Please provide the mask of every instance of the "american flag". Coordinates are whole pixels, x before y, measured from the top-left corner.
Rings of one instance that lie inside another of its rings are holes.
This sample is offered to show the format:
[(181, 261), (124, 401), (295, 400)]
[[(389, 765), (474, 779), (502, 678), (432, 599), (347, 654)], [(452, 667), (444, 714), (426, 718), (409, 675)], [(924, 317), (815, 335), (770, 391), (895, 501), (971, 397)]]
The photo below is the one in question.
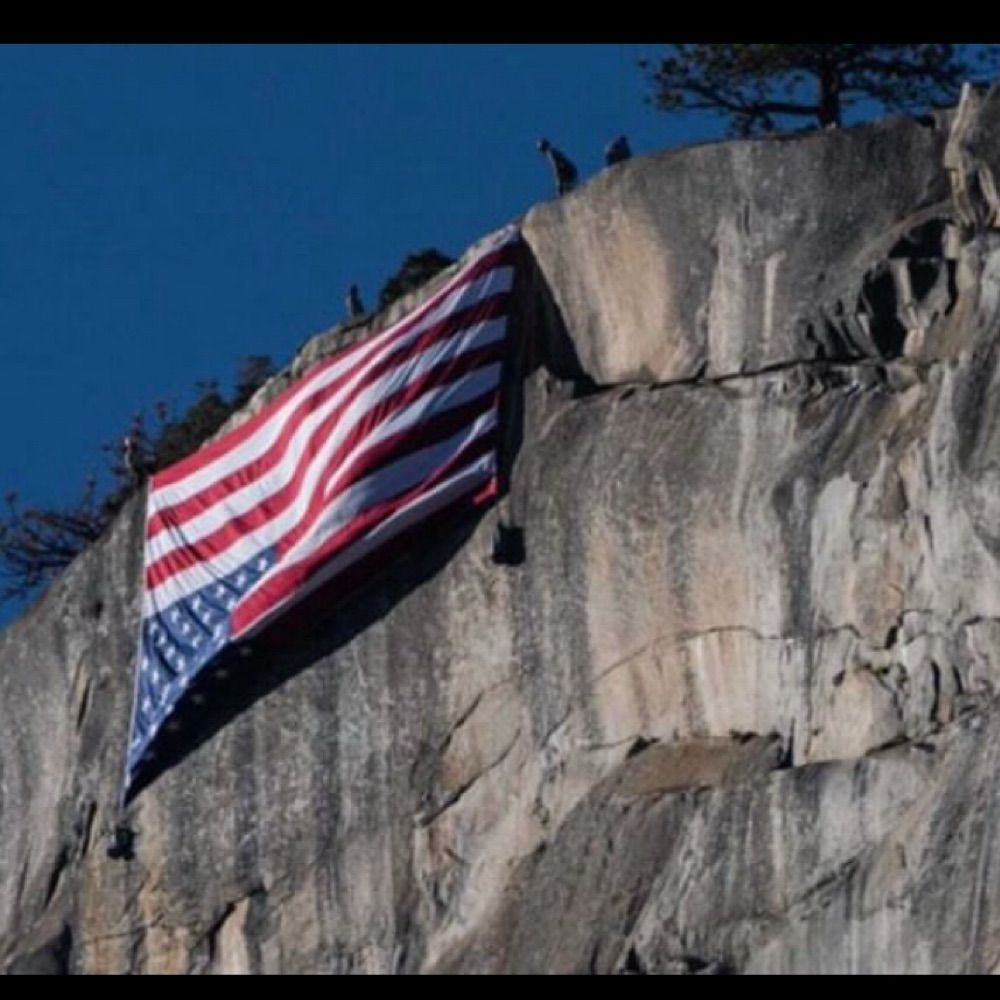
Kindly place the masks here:
[(497, 491), (498, 397), (519, 231), (513, 226), (499, 232), (434, 295), (393, 326), (324, 360), (241, 426), (152, 477), (148, 489), (141, 633), (123, 797), (194, 679), (223, 649), (256, 633), (321, 585), (354, 584), (418, 524), (491, 501)]

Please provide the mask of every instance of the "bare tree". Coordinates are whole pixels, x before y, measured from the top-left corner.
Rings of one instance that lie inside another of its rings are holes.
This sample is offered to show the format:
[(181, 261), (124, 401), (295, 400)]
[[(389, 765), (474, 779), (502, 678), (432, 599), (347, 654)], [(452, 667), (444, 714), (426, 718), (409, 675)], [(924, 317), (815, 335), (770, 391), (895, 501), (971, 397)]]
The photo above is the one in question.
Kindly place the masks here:
[(95, 499), (96, 481), (91, 478), (86, 481), (81, 501), (71, 509), (21, 508), (16, 492), (9, 492), (4, 499), (4, 509), (0, 514), (0, 601), (24, 598), (49, 582), (88, 545), (100, 535), (106, 524), (100, 504)]

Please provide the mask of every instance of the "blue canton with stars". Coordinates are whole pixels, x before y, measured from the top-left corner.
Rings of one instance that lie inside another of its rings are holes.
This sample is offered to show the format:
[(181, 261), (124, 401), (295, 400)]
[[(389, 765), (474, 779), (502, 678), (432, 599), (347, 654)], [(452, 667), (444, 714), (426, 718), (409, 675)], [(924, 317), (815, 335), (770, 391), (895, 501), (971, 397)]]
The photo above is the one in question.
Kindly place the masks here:
[(140, 660), (135, 696), (132, 731), (127, 757), (127, 783), (131, 782), (141, 764), (150, 759), (149, 746), (182, 699), (192, 680), (229, 643), (231, 614), (237, 603), (276, 561), (276, 551), (274, 546), (256, 553), (253, 558), (227, 576), (220, 578), (168, 607), (145, 618), (142, 625), (140, 644)]

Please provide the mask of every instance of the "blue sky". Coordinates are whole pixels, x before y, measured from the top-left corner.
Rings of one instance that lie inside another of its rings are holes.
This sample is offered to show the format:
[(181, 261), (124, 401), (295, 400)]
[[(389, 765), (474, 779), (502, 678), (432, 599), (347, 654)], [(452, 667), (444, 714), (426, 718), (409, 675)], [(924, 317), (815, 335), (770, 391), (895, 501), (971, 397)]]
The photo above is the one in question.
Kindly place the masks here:
[(476, 238), (552, 195), (548, 167), (533, 145), (544, 134), (576, 160), (584, 177), (600, 167), (604, 143), (623, 130), (640, 153), (714, 134), (717, 125), (674, 122), (644, 104), (645, 83), (635, 61), (649, 46), (615, 45), (51, 46), (0, 46), (0, 118), (4, 123), (4, 154), (0, 159), (0, 435), (0, 491), (17, 490), (24, 502), (47, 506), (75, 502), (87, 475), (103, 467), (101, 443), (121, 437), (133, 413), (161, 399), (190, 403), (195, 381), (218, 377), (228, 386), (240, 357), (268, 353), (281, 366), (305, 339), (342, 318), (344, 290), (357, 281), (368, 304), (408, 251), (432, 245), (455, 257)]
[(408, 251), (430, 245), (456, 256), (473, 240), (551, 194), (550, 174), (533, 141), (544, 133), (576, 160), (584, 176), (600, 167), (602, 147), (617, 131), (626, 131), (640, 152), (677, 144), (690, 134), (643, 104), (644, 83), (635, 63), (641, 46), (395, 46), (14, 46), (0, 48), (0, 119), (5, 123), (4, 155), (0, 163), (0, 364), (5, 390), (0, 396), (0, 491), (12, 488), (39, 504), (74, 500), (88, 471), (101, 465), (100, 442), (123, 434), (131, 413), (163, 397), (188, 402), (197, 379), (230, 378), (239, 357), (264, 352), (283, 364), (307, 336), (341, 319), (345, 287), (356, 280), (368, 303)]
[(194, 382), (218, 376), (227, 387), (240, 357), (268, 353), (282, 366), (307, 337), (341, 319), (345, 288), (357, 281), (368, 304), (408, 251), (432, 245), (455, 257), (474, 240), (552, 194), (551, 178), (534, 141), (544, 134), (578, 163), (583, 179), (600, 168), (603, 145), (623, 131), (638, 154), (718, 136), (721, 127), (714, 118), (668, 117), (643, 103), (647, 87), (636, 61), (657, 47), (618, 45), (0, 46), (0, 119), (4, 124), (4, 154), (0, 159), (0, 458), (0, 492), (16, 489), (25, 502), (45, 506), (73, 503), (86, 476), (104, 465), (100, 444), (121, 437), (133, 413), (165, 398), (182, 407), (192, 400)]

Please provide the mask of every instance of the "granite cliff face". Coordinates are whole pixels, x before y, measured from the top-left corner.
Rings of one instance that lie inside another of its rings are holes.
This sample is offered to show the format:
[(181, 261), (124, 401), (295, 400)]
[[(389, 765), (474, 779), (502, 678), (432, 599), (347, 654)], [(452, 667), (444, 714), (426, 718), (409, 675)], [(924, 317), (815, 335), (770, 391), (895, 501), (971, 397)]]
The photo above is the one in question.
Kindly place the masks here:
[[(0, 636), (0, 966), (15, 972), (470, 972), (1000, 972), (1000, 118), (998, 88), (930, 120), (899, 119), (802, 137), (714, 144), (631, 160), (525, 217), (526, 269), (516, 294), (521, 326), (531, 346), (515, 429), (511, 492), (501, 510), (525, 530), (526, 561), (498, 566), (489, 557), (498, 510), (429, 543), (319, 629), (290, 637), (287, 655), (254, 665), (239, 703), (129, 809), (139, 835), (134, 861), (109, 861), (104, 850), (127, 724), (137, 615), (142, 511), (136, 503), (33, 609)], [(286, 378), (363, 327), (316, 337)]]

